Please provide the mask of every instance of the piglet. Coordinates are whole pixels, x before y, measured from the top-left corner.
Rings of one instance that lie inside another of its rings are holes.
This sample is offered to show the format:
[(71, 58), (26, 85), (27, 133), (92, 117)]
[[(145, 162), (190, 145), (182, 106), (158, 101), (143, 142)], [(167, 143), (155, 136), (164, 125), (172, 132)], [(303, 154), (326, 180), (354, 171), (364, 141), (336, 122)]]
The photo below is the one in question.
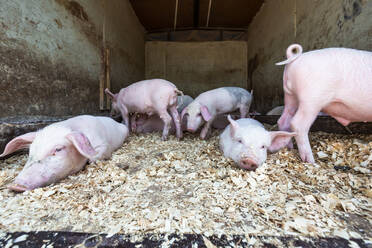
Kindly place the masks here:
[(239, 109), (241, 118), (245, 118), (247, 116), (252, 100), (252, 95), (245, 89), (237, 87), (223, 87), (207, 91), (201, 94), (181, 112), (181, 121), (185, 115), (187, 118), (187, 130), (190, 132), (196, 132), (203, 123), (204, 125), (200, 135), (202, 139), (206, 138), (209, 129), (215, 119), (219, 115), (232, 112)]
[(283, 131), (267, 131), (261, 123), (256, 120), (249, 118), (245, 118), (234, 121), (229, 114), (227, 120), (231, 123), (225, 129), (220, 136), (220, 148), (223, 152), (225, 157), (231, 158), (241, 168), (249, 170), (254, 170), (264, 163), (267, 157), (267, 151), (278, 150), (286, 145), (291, 138), (297, 134)]
[[(174, 84), (168, 81), (161, 79), (153, 79), (149, 80), (145, 80), (134, 83), (125, 88), (121, 89), (119, 93), (114, 94), (107, 89), (105, 91), (108, 96), (112, 98), (112, 115), (121, 114), (124, 122), (129, 128), (129, 114), (133, 113), (131, 120), (131, 128), (136, 130), (136, 113), (145, 114), (149, 116), (156, 114), (160, 117), (164, 124), (163, 129), (162, 139), (166, 141), (171, 125), (172, 117), (176, 128), (176, 134), (178, 138), (182, 138), (182, 134), (180, 122), (180, 116), (177, 110), (177, 94), (182, 94), (182, 92), (178, 90)], [(168, 110), (172, 116), (169, 115)]]
[[(146, 133), (157, 132), (162, 131), (164, 125), (162, 120), (161, 120), (159, 116), (156, 115), (148, 116), (144, 114), (140, 114), (136, 119), (136, 123), (135, 126), (132, 131), (134, 132), (141, 133)], [(190, 104), (193, 100), (193, 98), (187, 95), (177, 96), (177, 110), (180, 114), (184, 108)], [(176, 128), (173, 122), (172, 121), (171, 126), (171, 127), (169, 131), (171, 134), (176, 132)], [(182, 132), (185, 129), (186, 125), (186, 121), (185, 120), (181, 122), (181, 128)]]
[(29, 147), (29, 156), (25, 166), (18, 176), (15, 178), (14, 183), (8, 186), (9, 189), (21, 192), (26, 190), (30, 190), (57, 182), (64, 178), (81, 170), (88, 161), (95, 161), (101, 159), (108, 159), (114, 151), (120, 147), (128, 135), (128, 128), (124, 125), (117, 122), (107, 117), (97, 117), (86, 115), (82, 115), (52, 124), (36, 132), (29, 133), (16, 137), (7, 144), (4, 151), (0, 156), (2, 157), (12, 153), (17, 150)]

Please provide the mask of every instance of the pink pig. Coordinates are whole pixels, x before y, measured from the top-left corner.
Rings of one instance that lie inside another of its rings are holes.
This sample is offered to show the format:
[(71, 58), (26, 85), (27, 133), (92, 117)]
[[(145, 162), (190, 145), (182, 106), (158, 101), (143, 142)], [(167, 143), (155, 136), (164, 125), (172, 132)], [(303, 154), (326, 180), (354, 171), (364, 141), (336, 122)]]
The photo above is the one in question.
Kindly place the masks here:
[(187, 130), (191, 132), (196, 132), (202, 124), (206, 123), (201, 131), (200, 137), (203, 139), (207, 136), (208, 130), (218, 115), (232, 112), (239, 109), (241, 118), (245, 118), (247, 116), (252, 100), (252, 95), (245, 89), (237, 87), (223, 87), (207, 91), (201, 94), (190, 104), (182, 111), (181, 120), (187, 115)]
[(29, 158), (20, 174), (15, 178), (14, 183), (8, 186), (9, 190), (20, 191), (30, 190), (57, 182), (62, 179), (81, 170), (88, 160), (93, 161), (100, 159), (107, 159), (111, 157), (112, 152), (120, 147), (128, 135), (128, 128), (124, 125), (113, 120), (107, 117), (97, 117), (86, 115), (82, 115), (52, 124), (36, 132), (29, 133), (16, 137), (7, 144), (4, 151), (0, 156), (1, 157), (5, 156), (17, 150), (29, 147)]
[[(168, 81), (161, 79), (152, 79), (150, 80), (145, 80), (134, 83), (125, 88), (121, 89), (119, 93), (115, 94), (111, 93), (108, 89), (105, 90), (106, 94), (112, 98), (112, 114), (119, 112), (122, 116), (124, 122), (129, 128), (129, 114), (134, 113), (146, 114), (149, 116), (155, 114), (159, 115), (164, 124), (162, 137), (163, 141), (167, 139), (172, 119), (173, 118), (176, 128), (176, 133), (178, 138), (182, 138), (182, 134), (180, 122), (180, 117), (177, 111), (177, 94), (182, 92), (178, 90), (174, 84)], [(136, 119), (136, 115), (134, 114), (131, 119), (132, 125), (132, 129), (135, 129)], [(168, 110), (169, 110), (172, 116), (169, 115)]]
[(317, 115), (321, 110), (325, 113), (333, 117), (345, 127), (351, 122), (368, 122), (372, 121), (372, 52), (358, 50), (345, 48), (331, 48), (323, 49), (302, 53), (302, 47), (296, 43), (287, 48), (287, 60), (276, 64), (279, 65), (286, 65), (284, 70), (283, 81), (285, 109), (278, 122), (280, 130), (292, 130), (298, 133), (296, 140), (300, 155), (303, 161), (313, 163), (315, 162), (311, 149), (308, 137), (308, 132)]
[(285, 146), (290, 140), (294, 136), (297, 134), (283, 131), (267, 131), (261, 123), (256, 120), (249, 118), (245, 118), (234, 121), (229, 114), (227, 119), (230, 123), (220, 136), (220, 148), (223, 152), (225, 157), (228, 157), (232, 159), (242, 168), (250, 170), (254, 170), (264, 163), (267, 157), (267, 151), (277, 150)]
[[(136, 122), (135, 126), (132, 131), (134, 132), (141, 133), (145, 133), (158, 132), (162, 130), (164, 125), (162, 120), (161, 120), (159, 116), (156, 115), (148, 116), (144, 114), (139, 114), (141, 115), (136, 118)], [(177, 96), (177, 110), (180, 114), (184, 108), (190, 104), (193, 100), (193, 98), (187, 95)], [(175, 133), (176, 129), (174, 123), (171, 123), (171, 127), (169, 131), (171, 133)], [(181, 121), (181, 131), (185, 130), (186, 126), (186, 120)]]

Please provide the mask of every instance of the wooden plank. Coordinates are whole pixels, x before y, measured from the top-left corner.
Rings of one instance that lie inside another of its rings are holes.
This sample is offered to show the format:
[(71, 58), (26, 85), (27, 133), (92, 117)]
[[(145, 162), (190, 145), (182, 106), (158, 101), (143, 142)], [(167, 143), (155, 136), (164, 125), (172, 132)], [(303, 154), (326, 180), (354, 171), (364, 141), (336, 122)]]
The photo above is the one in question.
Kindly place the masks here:
[[(205, 236), (201, 234), (178, 234), (174, 233), (164, 234), (155, 233), (131, 234), (117, 234), (108, 237), (107, 234), (83, 233), (79, 232), (53, 231), (40, 231), (38, 232), (21, 232), (5, 233), (0, 240), (0, 247), (6, 247), (11, 246), (15, 240), (19, 239), (15, 244), (21, 247), (115, 247), (169, 247), (169, 241), (173, 239), (172, 247), (210, 247), (212, 245), (216, 247), (229, 247), (234, 246), (245, 247), (249, 247), (247, 235), (243, 234), (232, 235), (230, 238), (225, 235), (218, 236), (218, 235)], [(369, 247), (365, 240), (352, 238), (349, 240), (339, 237), (317, 237), (295, 236), (277, 236), (251, 235), (256, 239), (256, 243), (260, 247), (292, 247), (293, 245), (297, 247), (350, 247), (350, 240), (359, 247)], [(206, 239), (207, 239), (211, 245), (207, 246)]]
[(106, 66), (105, 65), (105, 50), (103, 47), (101, 50), (101, 63), (100, 80), (100, 84), (99, 89), (100, 99), (99, 106), (100, 110), (104, 110), (104, 93), (105, 75), (105, 70)]
[(105, 109), (104, 106), (104, 96), (105, 98), (104, 89), (106, 73), (105, 68), (106, 70), (106, 58), (105, 54), (106, 50), (105, 51), (106, 45), (106, 20), (105, 5), (105, 1), (102, 2), (103, 8), (103, 12), (104, 18), (103, 18), (102, 37), (101, 57), (101, 62), (100, 81), (99, 93), (100, 97), (99, 101), (99, 107), (101, 111)]
[[(348, 134), (352, 133), (361, 134), (372, 134), (372, 122), (359, 122), (351, 123), (347, 128), (342, 125), (333, 118), (329, 116), (318, 116), (317, 118), (311, 127), (310, 131), (314, 132), (317, 131), (321, 131), (329, 133)], [(254, 115), (253, 118), (261, 122), (266, 124), (275, 125), (280, 117), (280, 115)]]
[[(106, 48), (106, 80), (106, 89), (107, 87), (110, 91), (111, 89), (110, 72), (110, 49), (108, 48)], [(110, 110), (111, 104), (110, 97), (106, 97), (106, 109)]]

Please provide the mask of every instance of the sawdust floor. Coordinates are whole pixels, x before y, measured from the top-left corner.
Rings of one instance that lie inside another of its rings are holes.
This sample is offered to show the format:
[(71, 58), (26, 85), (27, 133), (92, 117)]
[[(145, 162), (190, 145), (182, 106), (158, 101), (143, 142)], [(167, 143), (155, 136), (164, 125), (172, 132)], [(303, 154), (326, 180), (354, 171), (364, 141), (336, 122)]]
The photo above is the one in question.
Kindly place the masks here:
[(4, 232), (53, 230), (58, 231), (72, 231), (114, 234), (118, 232), (131, 234), (148, 232), (157, 233), (201, 233), (207, 236), (225, 234), (338, 236), (346, 238), (361, 238), (371, 241), (372, 233), (372, 185), (371, 181), (372, 157), (372, 135), (340, 135), (320, 133), (312, 133), (310, 137), (317, 165), (301, 163), (297, 151), (284, 149), (275, 154), (270, 154), (266, 163), (255, 172), (249, 172), (236, 167), (231, 160), (223, 157), (218, 147), (218, 134), (216, 130), (208, 141), (202, 141), (196, 136), (188, 134), (179, 142), (172, 135), (169, 141), (161, 141), (160, 134), (132, 135), (110, 160), (87, 165), (84, 170), (54, 185), (22, 193), (11, 192), (5, 187), (21, 170), (27, 159), (27, 155), (19, 155), (0, 162), (0, 230)]

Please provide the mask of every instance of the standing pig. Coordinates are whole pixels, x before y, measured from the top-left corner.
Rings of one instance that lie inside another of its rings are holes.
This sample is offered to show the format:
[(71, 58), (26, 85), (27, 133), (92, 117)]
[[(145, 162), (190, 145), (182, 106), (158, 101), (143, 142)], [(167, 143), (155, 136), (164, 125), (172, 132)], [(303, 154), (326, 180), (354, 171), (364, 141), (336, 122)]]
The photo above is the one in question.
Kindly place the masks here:
[(57, 182), (62, 179), (81, 170), (88, 160), (93, 161), (100, 159), (107, 159), (111, 157), (112, 152), (120, 147), (128, 135), (128, 128), (124, 125), (116, 122), (110, 118), (106, 117), (97, 117), (86, 115), (82, 115), (52, 124), (36, 132), (29, 133), (16, 137), (7, 144), (4, 151), (0, 156), (1, 157), (5, 156), (17, 150), (29, 147), (29, 157), (27, 162), (23, 169), (15, 179), (14, 183), (7, 187), (12, 190), (19, 191), (30, 190)]
[(261, 123), (256, 120), (249, 118), (240, 119), (235, 121), (228, 115), (229, 124), (220, 136), (220, 148), (223, 152), (225, 157), (228, 157), (232, 159), (242, 168), (250, 170), (255, 170), (267, 159), (267, 148), (269, 151), (278, 150), (286, 145), (290, 140), (294, 136), (297, 134), (283, 131), (267, 131)]
[(308, 137), (308, 132), (311, 126), (320, 110), (333, 117), (345, 127), (351, 122), (368, 122), (372, 121), (372, 52), (358, 50), (345, 48), (331, 48), (323, 49), (302, 53), (302, 47), (296, 43), (287, 48), (287, 60), (276, 64), (279, 65), (286, 65), (284, 70), (283, 81), (285, 109), (278, 122), (280, 130), (292, 130), (297, 133), (296, 140), (300, 155), (303, 161), (313, 163), (315, 162), (311, 149)]
[[(158, 132), (162, 130), (164, 125), (162, 120), (156, 115), (148, 116), (144, 114), (141, 114), (140, 116), (136, 118), (136, 122), (134, 130), (132, 130), (133, 132), (142, 133)], [(184, 108), (190, 104), (193, 100), (193, 98), (187, 95), (177, 96), (177, 109), (178, 113), (181, 113)], [(171, 127), (169, 131), (171, 133), (175, 133), (176, 129), (174, 123), (171, 123)], [(185, 121), (181, 121), (181, 128), (182, 132), (184, 130), (186, 126), (186, 122)]]
[(225, 113), (229, 113), (239, 109), (241, 118), (245, 118), (247, 116), (251, 103), (252, 99), (252, 95), (246, 90), (242, 88), (236, 87), (223, 87), (207, 91), (201, 94), (190, 104), (183, 110), (181, 116), (181, 121), (186, 114), (187, 118), (187, 130), (191, 132), (196, 132), (203, 123), (206, 122), (201, 132), (200, 137), (204, 140), (211, 125), (217, 116)]
[[(107, 88), (105, 91), (108, 96), (112, 98), (112, 114), (119, 112), (122, 116), (124, 122), (129, 128), (129, 113), (139, 113), (146, 114), (149, 116), (155, 114), (159, 115), (164, 124), (162, 137), (163, 141), (167, 139), (172, 119), (173, 118), (176, 128), (176, 133), (178, 138), (182, 138), (182, 136), (179, 113), (177, 111), (177, 94), (182, 92), (178, 90), (174, 84), (168, 81), (160, 79), (153, 79), (149, 80), (145, 80), (134, 83), (125, 88), (121, 89), (119, 93), (115, 94), (111, 93)], [(131, 122), (132, 120), (132, 129), (135, 129), (136, 115), (132, 115)], [(169, 115), (168, 110), (169, 110), (172, 116)]]

